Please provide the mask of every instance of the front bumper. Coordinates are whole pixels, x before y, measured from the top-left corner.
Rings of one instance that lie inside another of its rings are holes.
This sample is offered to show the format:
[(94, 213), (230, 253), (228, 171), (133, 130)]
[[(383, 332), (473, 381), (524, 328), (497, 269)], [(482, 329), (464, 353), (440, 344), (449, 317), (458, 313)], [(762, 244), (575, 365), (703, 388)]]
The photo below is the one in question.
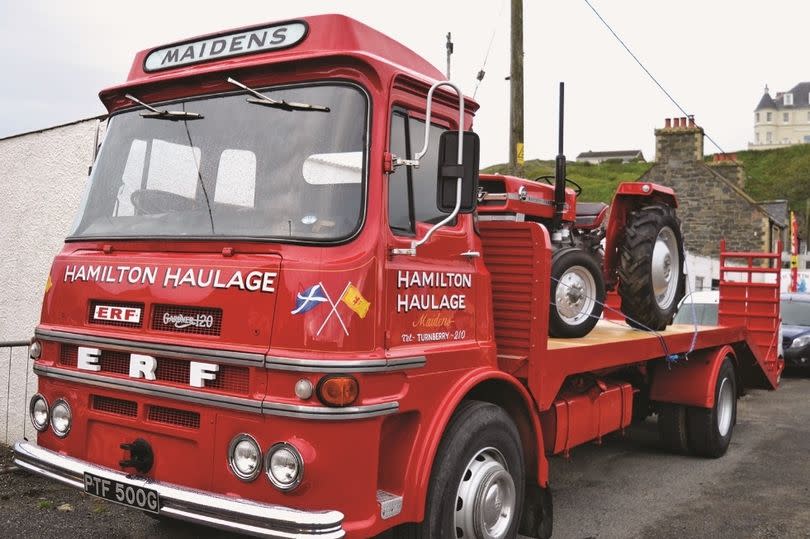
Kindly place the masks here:
[(133, 486), (147, 487), (157, 491), (161, 501), (160, 514), (165, 516), (231, 531), (260, 537), (284, 539), (303, 538), (335, 539), (344, 537), (345, 533), (342, 528), (343, 514), (337, 511), (302, 511), (275, 505), (265, 504), (220, 495), (153, 480), (132, 477), (122, 472), (99, 466), (49, 450), (28, 442), (17, 442), (14, 447), (14, 462), (22, 468), (83, 490), (85, 472)]

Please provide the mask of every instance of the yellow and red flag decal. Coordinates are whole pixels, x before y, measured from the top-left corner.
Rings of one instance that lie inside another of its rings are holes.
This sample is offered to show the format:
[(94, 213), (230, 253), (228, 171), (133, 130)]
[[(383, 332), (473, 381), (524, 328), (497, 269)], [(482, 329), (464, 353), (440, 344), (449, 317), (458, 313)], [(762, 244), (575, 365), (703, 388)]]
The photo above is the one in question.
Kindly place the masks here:
[(370, 307), (370, 302), (364, 298), (359, 289), (352, 284), (349, 284), (341, 299), (353, 311), (362, 319), (365, 318)]

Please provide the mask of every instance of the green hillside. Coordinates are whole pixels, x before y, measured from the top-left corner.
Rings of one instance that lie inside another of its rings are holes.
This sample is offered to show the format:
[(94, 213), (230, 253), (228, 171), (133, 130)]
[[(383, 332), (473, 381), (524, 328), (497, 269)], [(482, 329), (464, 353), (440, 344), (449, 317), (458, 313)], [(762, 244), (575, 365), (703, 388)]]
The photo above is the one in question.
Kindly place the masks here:
[[(744, 164), (747, 176), (746, 191), (756, 200), (788, 199), (791, 207), (803, 221), (807, 201), (810, 197), (810, 144), (773, 150), (737, 152), (738, 160)], [(636, 180), (651, 167), (651, 163), (623, 163), (610, 162), (597, 165), (569, 162), (567, 166), (568, 177), (583, 186), (582, 201), (600, 201), (609, 203), (619, 182)], [(554, 161), (532, 160), (525, 163), (525, 177), (534, 178), (538, 176), (554, 174)], [(490, 166), (482, 172), (505, 173), (509, 167), (504, 164)]]
[(760, 151), (749, 151), (737, 152), (738, 160), (744, 164), (747, 177), (745, 189), (754, 199), (759, 200), (788, 199), (791, 209), (802, 217), (806, 210), (806, 202), (810, 197), (810, 145), (798, 145), (780, 149)]

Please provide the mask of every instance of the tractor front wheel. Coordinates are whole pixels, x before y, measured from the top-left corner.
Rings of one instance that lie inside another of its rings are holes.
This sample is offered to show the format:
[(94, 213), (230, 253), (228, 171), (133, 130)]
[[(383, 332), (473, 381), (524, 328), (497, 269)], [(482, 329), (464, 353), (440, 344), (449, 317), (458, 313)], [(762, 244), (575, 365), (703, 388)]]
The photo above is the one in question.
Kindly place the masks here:
[(674, 208), (664, 205), (651, 205), (632, 212), (629, 216), (623, 239), (619, 249), (619, 282), (618, 291), (621, 298), (621, 308), (629, 325), (642, 329), (662, 330), (671, 324), (679, 303), (684, 294), (685, 286), (683, 241), (678, 220)]
[(605, 298), (605, 287), (601, 269), (592, 255), (581, 248), (567, 248), (553, 254), (551, 274), (551, 300), (549, 322), (549, 334), (553, 337), (575, 338), (587, 335), (594, 327), (601, 315)]

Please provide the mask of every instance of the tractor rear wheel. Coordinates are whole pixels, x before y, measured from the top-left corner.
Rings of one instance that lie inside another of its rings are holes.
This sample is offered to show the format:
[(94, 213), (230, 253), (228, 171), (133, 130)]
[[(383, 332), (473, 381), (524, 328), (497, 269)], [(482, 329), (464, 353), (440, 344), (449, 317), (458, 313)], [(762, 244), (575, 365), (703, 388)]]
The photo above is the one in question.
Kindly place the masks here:
[(580, 248), (568, 248), (556, 252), (552, 259), (550, 298), (549, 334), (553, 337), (575, 338), (587, 335), (593, 328), (601, 315), (605, 298), (605, 287), (601, 269), (592, 255)]
[(662, 330), (671, 324), (679, 303), (684, 294), (685, 286), (683, 241), (678, 220), (674, 208), (664, 205), (651, 205), (631, 212), (619, 250), (619, 282), (618, 291), (621, 298), (621, 308), (629, 325), (642, 329)]

